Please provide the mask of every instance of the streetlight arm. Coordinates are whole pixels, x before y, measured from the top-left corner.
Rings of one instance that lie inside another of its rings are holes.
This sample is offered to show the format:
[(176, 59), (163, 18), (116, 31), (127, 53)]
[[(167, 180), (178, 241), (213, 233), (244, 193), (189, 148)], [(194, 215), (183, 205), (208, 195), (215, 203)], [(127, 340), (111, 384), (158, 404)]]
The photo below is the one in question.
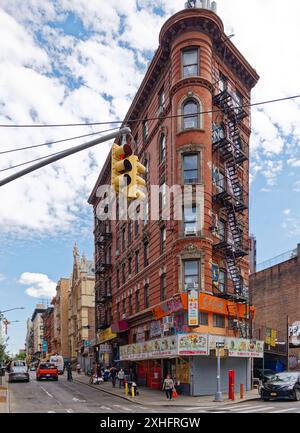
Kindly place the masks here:
[(14, 308), (6, 310), (0, 311), (0, 315), (1, 314), (11, 311), (18, 310), (23, 310), (26, 308), (22, 307), (17, 307), (15, 308)]
[(94, 146), (101, 143), (117, 137), (121, 135), (131, 134), (130, 128), (124, 127), (115, 132), (108, 134), (104, 135), (99, 138), (89, 142), (72, 148), (67, 150), (63, 151), (57, 155), (51, 157), (34, 165), (1, 180), (0, 183), (0, 187), (17, 179), (23, 176), (41, 168), (47, 165), (57, 161), (71, 155)]

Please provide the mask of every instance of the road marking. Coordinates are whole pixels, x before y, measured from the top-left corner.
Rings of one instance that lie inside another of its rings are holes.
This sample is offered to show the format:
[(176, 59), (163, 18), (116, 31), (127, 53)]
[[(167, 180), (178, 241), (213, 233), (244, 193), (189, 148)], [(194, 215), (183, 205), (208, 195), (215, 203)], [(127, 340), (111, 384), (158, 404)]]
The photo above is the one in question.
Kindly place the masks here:
[(271, 412), (273, 413), (279, 413), (288, 412), (296, 409), (298, 408), (292, 407), (294, 408), (285, 409), (274, 411)]
[(57, 413), (54, 411), (48, 411), (48, 413)]
[(41, 388), (49, 397), (54, 398), (48, 391), (41, 386)]
[(244, 411), (245, 409), (248, 410), (252, 410), (253, 408), (253, 410), (258, 407), (260, 406), (246, 405), (248, 406), (238, 407), (232, 408), (231, 411), (234, 412)]
[(107, 410), (113, 411), (112, 410), (112, 408), (105, 406), (100, 406), (100, 409)]
[(269, 409), (274, 409), (274, 407), (264, 406), (263, 407), (257, 408), (254, 409), (254, 408), (250, 410), (250, 409), (245, 411), (244, 413), (248, 413), (255, 412), (253, 413), (260, 412), (266, 411), (266, 413), (269, 412), (265, 410), (268, 408)]
[(199, 410), (212, 408), (209, 406), (207, 407), (194, 407), (184, 408), (185, 411), (194, 411)]
[(237, 404), (233, 406), (226, 406), (226, 409), (233, 409), (233, 410), (237, 408), (238, 407), (247, 408), (254, 407), (256, 407), (252, 405), (254, 404), (249, 405), (237, 406)]
[(67, 413), (73, 413), (75, 412), (71, 409), (66, 409)]
[(127, 411), (133, 411), (133, 409), (131, 409), (125, 406), (119, 405), (114, 404), (113, 406), (115, 407), (119, 407), (120, 408)]
[(81, 403), (86, 403), (86, 400), (81, 400), (74, 397), (73, 396), (73, 401)]

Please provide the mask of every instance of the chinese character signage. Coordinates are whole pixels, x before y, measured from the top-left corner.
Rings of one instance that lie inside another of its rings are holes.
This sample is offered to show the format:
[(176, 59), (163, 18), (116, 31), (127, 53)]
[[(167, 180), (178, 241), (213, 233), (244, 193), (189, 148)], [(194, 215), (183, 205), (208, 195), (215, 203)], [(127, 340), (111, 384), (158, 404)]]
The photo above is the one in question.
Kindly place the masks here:
[(188, 295), (188, 325), (189, 327), (193, 327), (193, 326), (197, 327), (199, 323), (199, 301), (198, 297), (199, 295), (197, 291), (195, 290), (191, 290)]

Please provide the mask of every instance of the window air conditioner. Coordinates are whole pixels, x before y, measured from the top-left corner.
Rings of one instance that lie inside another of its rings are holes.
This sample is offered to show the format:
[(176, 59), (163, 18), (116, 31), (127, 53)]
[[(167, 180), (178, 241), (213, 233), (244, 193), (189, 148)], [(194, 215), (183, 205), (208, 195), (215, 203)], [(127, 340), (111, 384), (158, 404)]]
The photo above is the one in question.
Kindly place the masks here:
[(196, 236), (197, 234), (197, 229), (195, 228), (186, 228), (185, 231), (185, 235), (188, 236)]

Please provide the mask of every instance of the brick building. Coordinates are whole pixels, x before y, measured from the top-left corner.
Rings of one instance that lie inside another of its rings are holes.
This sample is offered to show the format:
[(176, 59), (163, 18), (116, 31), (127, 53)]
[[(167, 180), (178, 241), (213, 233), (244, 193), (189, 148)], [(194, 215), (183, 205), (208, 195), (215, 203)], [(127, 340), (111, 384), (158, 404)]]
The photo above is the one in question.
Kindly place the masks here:
[(69, 278), (62, 278), (57, 282), (56, 292), (56, 296), (52, 300), (51, 304), (53, 305), (54, 309), (54, 325), (53, 348), (53, 352), (57, 353), (65, 358), (69, 359), (70, 357), (68, 337), (68, 297), (69, 285), (70, 283)]
[(54, 350), (54, 346), (53, 342), (54, 338), (54, 307), (50, 307), (46, 309), (46, 311), (42, 314), (43, 326), (43, 340), (48, 342), (47, 343), (47, 354), (45, 355), (52, 354)]
[(92, 346), (95, 338), (95, 281), (94, 264), (83, 255), (80, 257), (76, 243), (73, 249), (73, 270), (70, 279), (68, 295), (68, 338), (70, 358), (75, 363), (79, 362), (84, 372), (92, 365), (94, 354)]
[[(256, 313), (253, 325), (253, 335), (266, 341), (266, 329), (272, 329), (275, 334), (275, 340), (274, 344), (266, 344), (265, 359), (266, 367), (275, 369), (276, 361), (280, 360), (287, 368), (287, 355), (290, 354), (290, 368), (297, 368), (300, 370), (300, 258), (300, 243), (296, 249), (276, 258), (268, 263), (266, 268), (259, 271), (250, 276), (250, 289), (251, 301), (256, 305)], [(290, 347), (288, 352), (285, 342), (288, 340), (288, 328), (295, 324), (299, 326), (293, 331), (294, 337), (290, 335)]]
[[(134, 139), (129, 143), (147, 170), (146, 177), (148, 200), (144, 207), (144, 221), (100, 221), (96, 215), (97, 205), (104, 197), (97, 194), (98, 187), (111, 182), (111, 157), (108, 157), (89, 199), (94, 208), (95, 221), (96, 309), (97, 352), (100, 361), (121, 363), (135, 375), (140, 383), (160, 389), (162, 379), (168, 371), (181, 382), (181, 392), (193, 395), (212, 394), (215, 390), (215, 357), (216, 341), (225, 342), (225, 356), (222, 360), (222, 368), (236, 370), (236, 383), (250, 387), (250, 357), (261, 353), (261, 347), (250, 343), (250, 318), (253, 310), (249, 303), (248, 215), (250, 110), (241, 106), (250, 104), (250, 93), (259, 78), (257, 74), (225, 34), (223, 24), (216, 12), (216, 5), (206, 1), (205, 8), (195, 7), (189, 1), (185, 9), (171, 17), (161, 29), (158, 49), (124, 121), (131, 128)], [(174, 216), (179, 196), (187, 185), (192, 189), (193, 197), (190, 203), (182, 207), (183, 219), (178, 221)], [(152, 218), (155, 202), (151, 188), (154, 184), (160, 187), (158, 218)], [(175, 195), (168, 196), (168, 187), (179, 186)], [(170, 206), (171, 220), (164, 219), (164, 210)], [(222, 380), (222, 389), (227, 390), (227, 371)], [(188, 301), (193, 295), (196, 300), (196, 312)], [(133, 119), (145, 119), (139, 123)]]

